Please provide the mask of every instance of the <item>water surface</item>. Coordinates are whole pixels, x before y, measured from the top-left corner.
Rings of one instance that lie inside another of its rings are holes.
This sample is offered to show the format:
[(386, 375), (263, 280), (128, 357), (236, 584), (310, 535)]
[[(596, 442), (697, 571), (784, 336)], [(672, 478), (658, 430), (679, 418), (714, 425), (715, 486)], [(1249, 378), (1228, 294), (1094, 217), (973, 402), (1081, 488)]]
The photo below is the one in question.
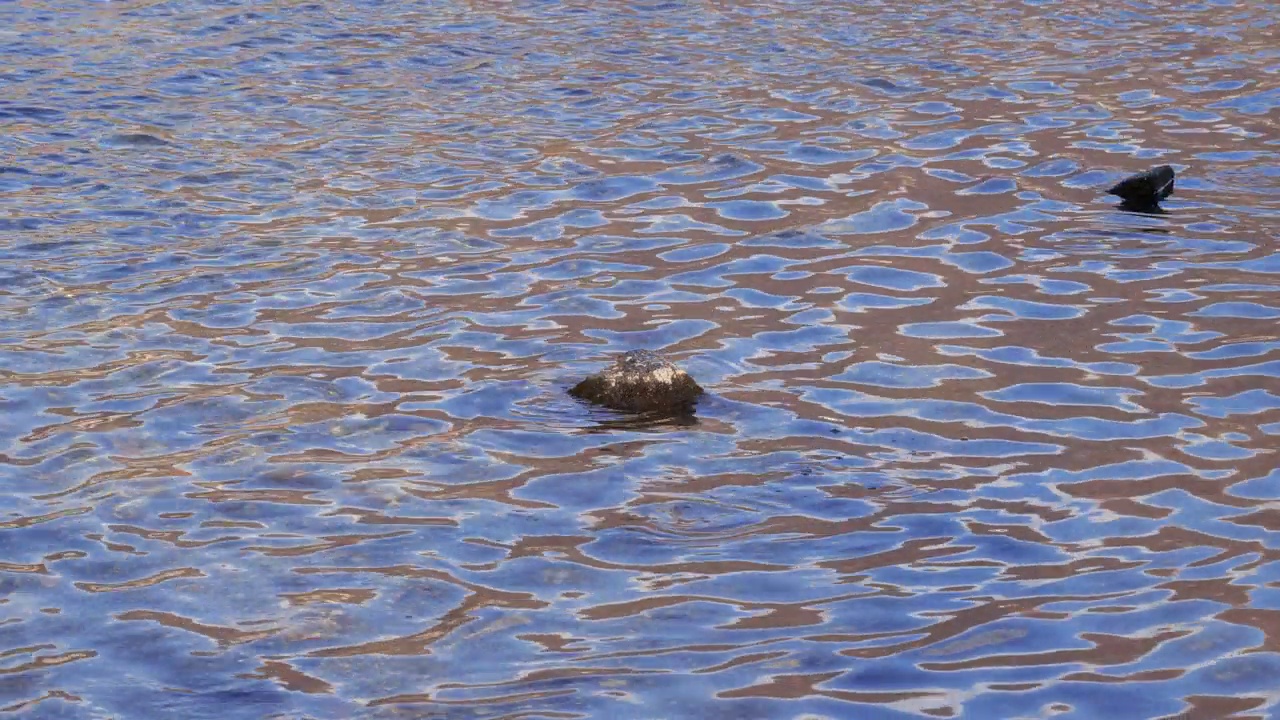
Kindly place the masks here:
[[(37, 718), (733, 718), (898, 718), (1276, 718), (1280, 667), (1280, 140), (1280, 7), (1268, 2), (688, 3), (124, 2), (0, 4), (0, 709)], [(710, 390), (694, 424), (637, 423), (568, 398), (569, 384), (633, 347), (669, 352)], [(1158, 216), (1120, 212), (1102, 190), (1124, 175), (1167, 162), (1179, 170), (1177, 193)]]

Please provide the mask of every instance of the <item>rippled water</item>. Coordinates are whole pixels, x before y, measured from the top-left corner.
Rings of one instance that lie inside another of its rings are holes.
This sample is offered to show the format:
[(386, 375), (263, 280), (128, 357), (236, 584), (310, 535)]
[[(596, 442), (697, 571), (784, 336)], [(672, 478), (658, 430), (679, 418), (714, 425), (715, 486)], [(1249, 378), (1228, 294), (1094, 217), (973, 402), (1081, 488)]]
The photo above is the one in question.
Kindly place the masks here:
[[(1086, 718), (1280, 718), (1280, 139), (1280, 5), (1262, 2), (966, 2), (216, 3), (122, 1), (0, 4), (0, 708), (45, 718)], [(569, 384), (633, 347), (665, 350), (711, 391), (693, 424), (636, 423), (566, 396)], [(1181, 173), (1166, 215), (1124, 214), (1101, 190), (1122, 176), (1165, 162)]]

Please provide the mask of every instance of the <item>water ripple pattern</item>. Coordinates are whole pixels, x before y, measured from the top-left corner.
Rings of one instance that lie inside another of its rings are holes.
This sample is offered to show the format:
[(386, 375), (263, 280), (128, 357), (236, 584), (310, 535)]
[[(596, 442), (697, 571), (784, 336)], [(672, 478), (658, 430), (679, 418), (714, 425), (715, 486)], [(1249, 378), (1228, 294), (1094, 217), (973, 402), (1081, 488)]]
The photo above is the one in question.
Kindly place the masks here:
[[(1242, 720), (1280, 717), (1280, 112), (1280, 6), (1266, 2), (867, 2), (247, 2), (34, 0), (0, 5), (0, 709), (34, 718), (401, 718), (546, 719), (1001, 718)], [(622, 350), (663, 350), (709, 389), (694, 423), (635, 422), (568, 397), (565, 389)], [(1179, 171), (1165, 214), (1122, 213), (1102, 191), (1119, 178), (1161, 163)]]

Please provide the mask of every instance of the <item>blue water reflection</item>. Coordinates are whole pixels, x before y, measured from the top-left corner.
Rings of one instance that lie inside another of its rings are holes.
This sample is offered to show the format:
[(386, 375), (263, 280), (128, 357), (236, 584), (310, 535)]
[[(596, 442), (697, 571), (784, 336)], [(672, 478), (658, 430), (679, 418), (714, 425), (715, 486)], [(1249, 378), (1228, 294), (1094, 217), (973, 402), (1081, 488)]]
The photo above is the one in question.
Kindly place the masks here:
[[(48, 2), (4, 5), (0, 48), (0, 511), (0, 709), (37, 718), (799, 718), (1044, 717), (1090, 719), (1273, 717), (1279, 664), (1280, 332), (1274, 6), (1210, 2), (1153, 8), (1090, 2), (954, 3), (438, 3)], [(619, 352), (637, 347), (666, 351), (708, 389), (693, 418), (632, 418), (578, 403), (565, 390)], [(1102, 190), (1126, 174), (1165, 162), (1180, 173), (1164, 214), (1124, 213)]]

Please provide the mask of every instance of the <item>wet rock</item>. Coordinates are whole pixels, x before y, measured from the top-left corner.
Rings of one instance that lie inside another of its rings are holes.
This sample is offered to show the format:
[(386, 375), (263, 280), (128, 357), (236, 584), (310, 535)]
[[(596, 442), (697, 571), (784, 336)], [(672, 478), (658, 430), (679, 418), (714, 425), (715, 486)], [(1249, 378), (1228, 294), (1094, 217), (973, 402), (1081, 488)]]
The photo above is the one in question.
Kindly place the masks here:
[(1122, 208), (1130, 210), (1148, 212), (1159, 211), (1159, 202), (1170, 196), (1174, 192), (1175, 172), (1169, 165), (1162, 165), (1142, 173), (1131, 176), (1121, 181), (1109, 189), (1106, 193), (1118, 196), (1122, 199)]
[(617, 358), (614, 364), (603, 371), (580, 382), (569, 391), (572, 396), (614, 409), (633, 412), (691, 412), (698, 397), (703, 393), (703, 389), (685, 372), (658, 354), (645, 350), (629, 351)]

